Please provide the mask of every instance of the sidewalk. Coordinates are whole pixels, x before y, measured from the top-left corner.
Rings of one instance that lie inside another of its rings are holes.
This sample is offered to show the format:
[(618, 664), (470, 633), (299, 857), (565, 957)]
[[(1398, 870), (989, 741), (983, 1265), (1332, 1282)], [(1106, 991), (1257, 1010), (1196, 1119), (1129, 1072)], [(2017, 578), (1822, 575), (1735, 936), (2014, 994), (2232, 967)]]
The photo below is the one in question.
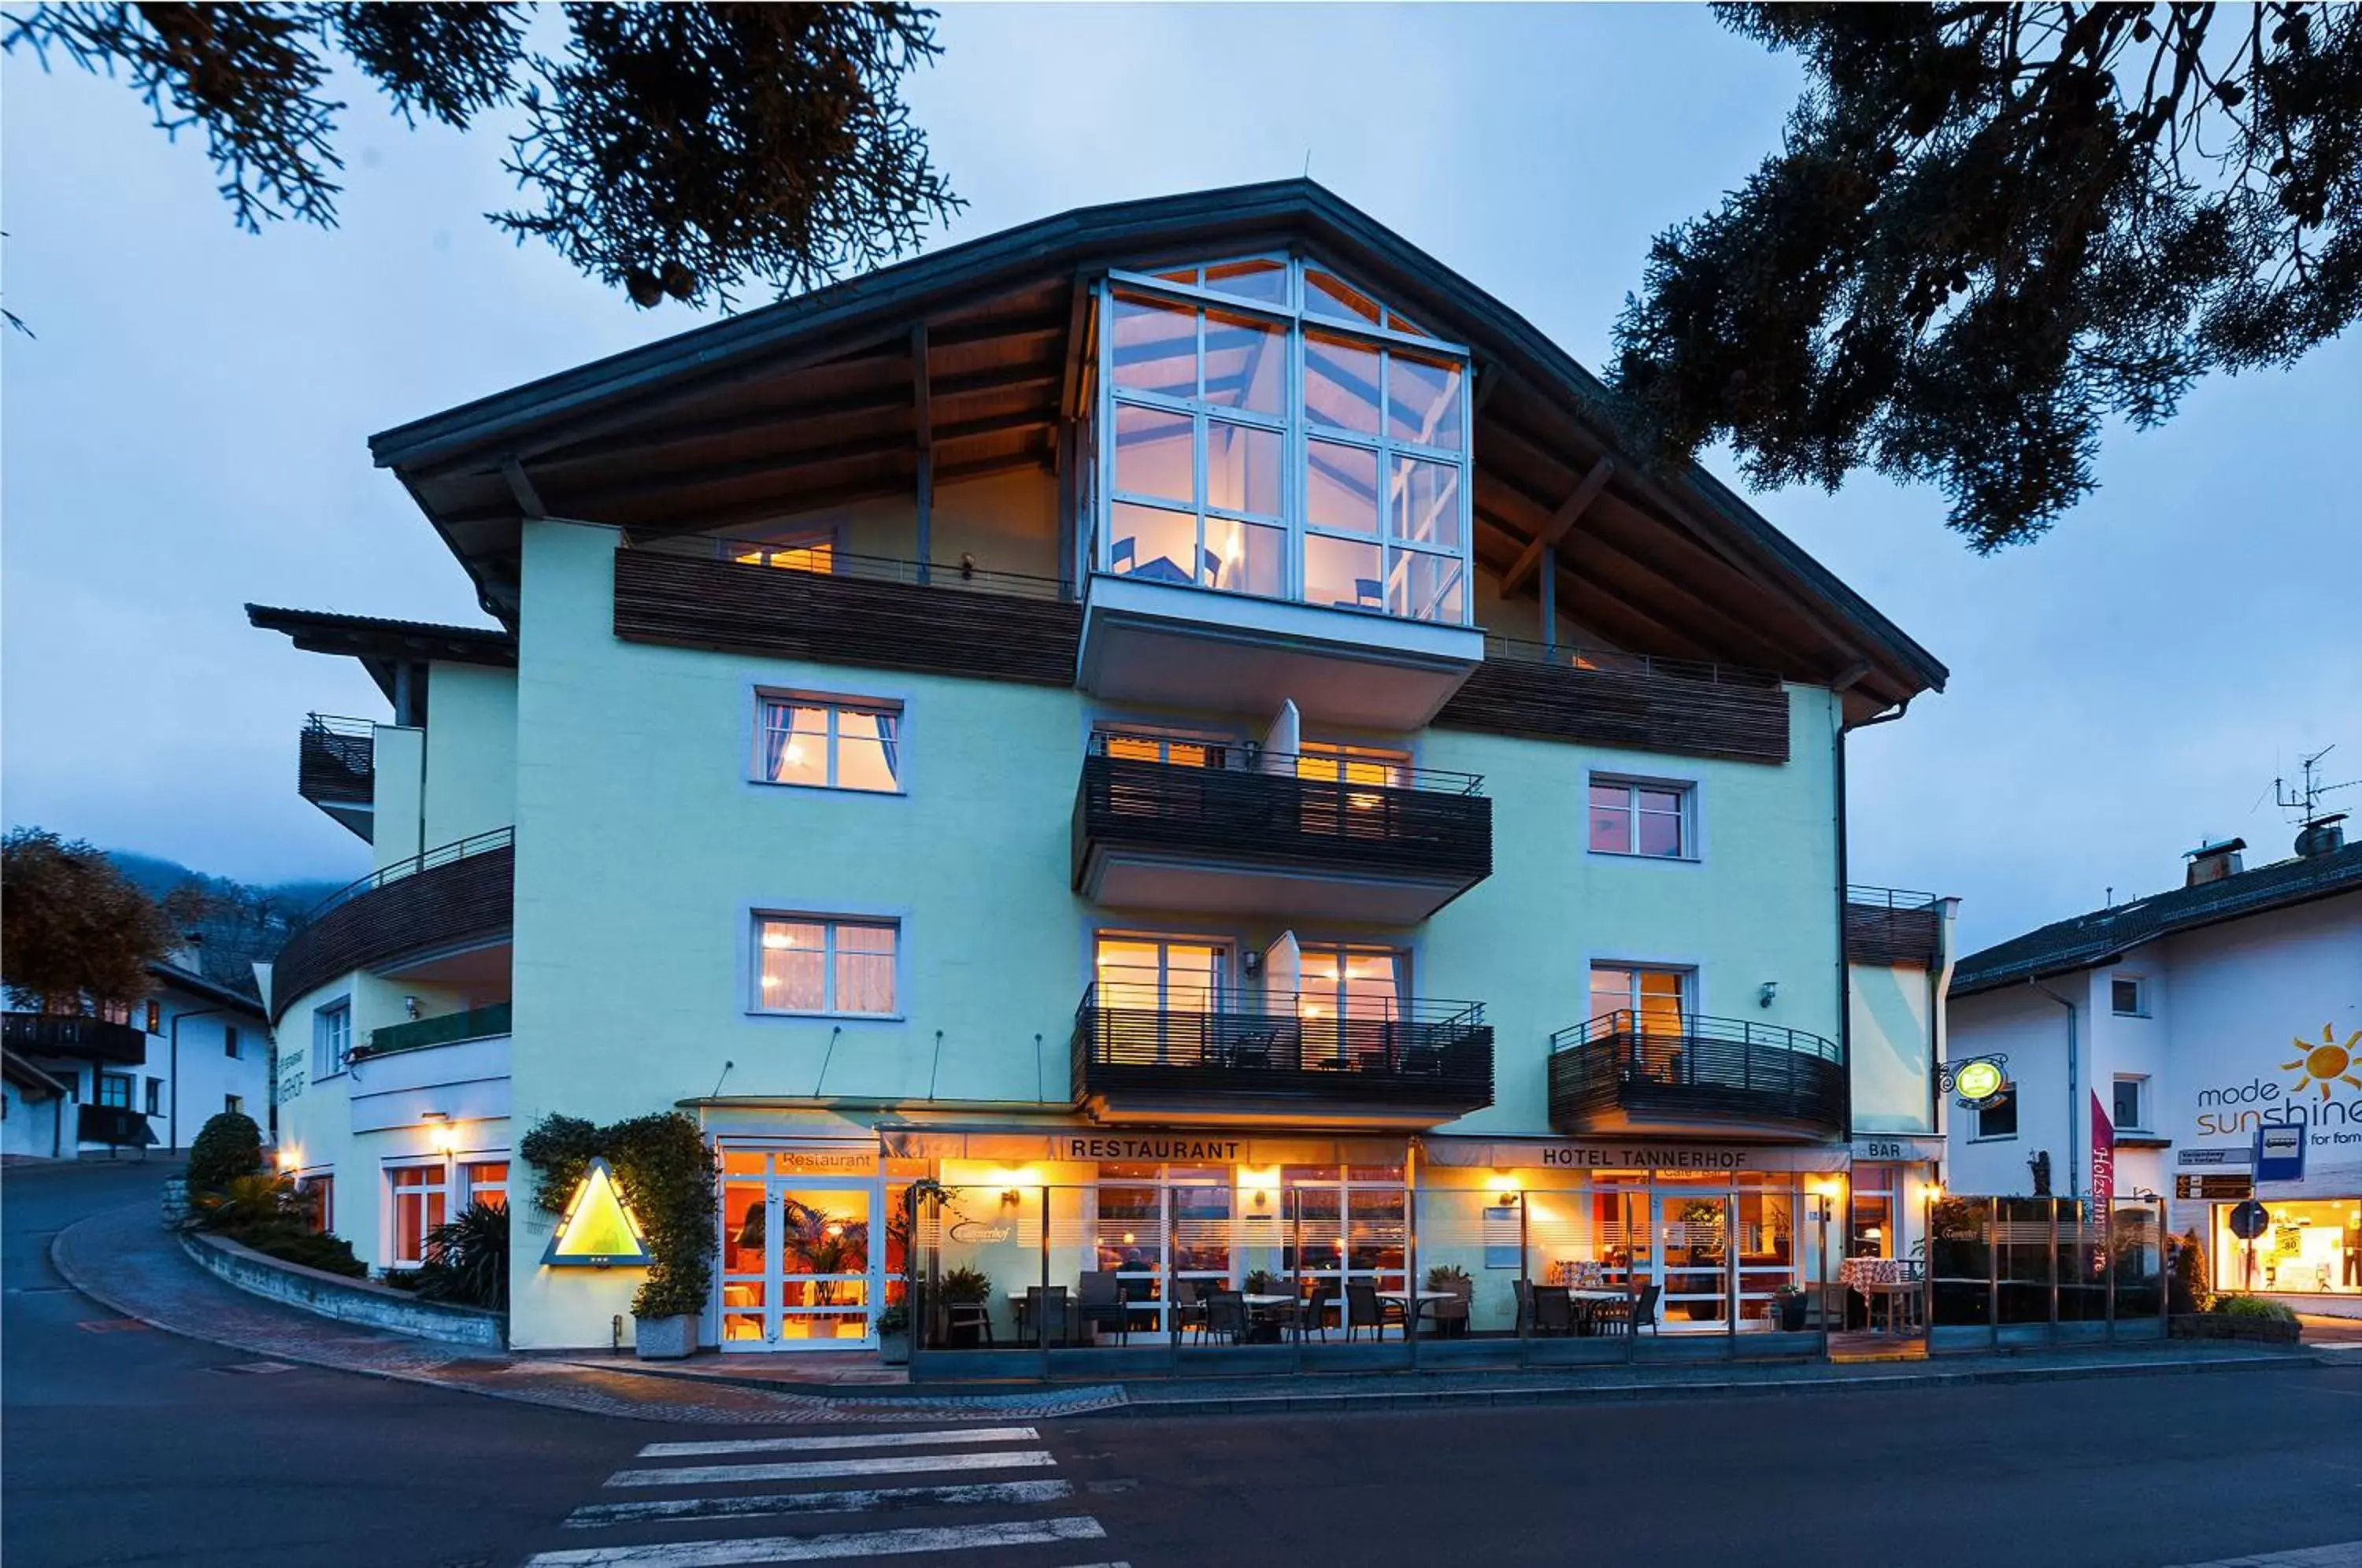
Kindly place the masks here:
[(238, 1291), (196, 1265), (159, 1222), (156, 1203), (145, 1201), (96, 1214), (61, 1231), (51, 1248), (59, 1271), (87, 1296), (151, 1326), (260, 1356), (590, 1414), (669, 1422), (738, 1425), (1053, 1418), (1088, 1414), (1183, 1415), (1775, 1396), (1814, 1387), (1880, 1390), (1992, 1382), (2306, 1369), (2327, 1358), (2213, 1342), (2170, 1342), (2108, 1352), (2073, 1351), (1948, 1357), (1911, 1363), (1680, 1364), (1164, 1379), (1084, 1386), (1029, 1384), (988, 1393), (971, 1386), (913, 1387), (864, 1356), (699, 1358), (684, 1363), (647, 1364), (594, 1353), (559, 1356), (470, 1352), (323, 1319)]

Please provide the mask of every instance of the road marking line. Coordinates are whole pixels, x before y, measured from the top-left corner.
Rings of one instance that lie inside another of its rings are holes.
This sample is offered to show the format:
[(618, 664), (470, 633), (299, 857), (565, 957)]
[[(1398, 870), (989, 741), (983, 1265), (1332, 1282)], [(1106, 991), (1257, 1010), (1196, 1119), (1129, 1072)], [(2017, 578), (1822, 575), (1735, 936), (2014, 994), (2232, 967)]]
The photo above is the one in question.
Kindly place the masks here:
[(2362, 1540), (2312, 1548), (2244, 1555), (2202, 1562), (2176, 1565), (2176, 1568), (2346, 1568), (2362, 1560)]
[(608, 1487), (679, 1485), (817, 1479), (874, 1474), (1048, 1467), (1056, 1463), (1047, 1451), (1032, 1450), (951, 1455), (894, 1455), (855, 1459), (736, 1465), (683, 1466), (618, 1471), (604, 1483)]
[(745, 1518), (800, 1513), (886, 1511), (923, 1506), (1049, 1503), (1072, 1497), (1076, 1487), (1063, 1479), (674, 1499), (583, 1505), (563, 1520), (563, 1528), (580, 1529), (670, 1519)]
[(1106, 1531), (1090, 1517), (1068, 1517), (1042, 1520), (824, 1535), (563, 1550), (535, 1554), (524, 1568), (728, 1568), (732, 1565), (972, 1551), (993, 1547), (1104, 1539)]
[(638, 1457), (646, 1458), (769, 1452), (809, 1452), (875, 1447), (911, 1447), (1039, 1440), (1034, 1427), (1020, 1426), (807, 1437), (773, 1438), (651, 1443), (639, 1451)]

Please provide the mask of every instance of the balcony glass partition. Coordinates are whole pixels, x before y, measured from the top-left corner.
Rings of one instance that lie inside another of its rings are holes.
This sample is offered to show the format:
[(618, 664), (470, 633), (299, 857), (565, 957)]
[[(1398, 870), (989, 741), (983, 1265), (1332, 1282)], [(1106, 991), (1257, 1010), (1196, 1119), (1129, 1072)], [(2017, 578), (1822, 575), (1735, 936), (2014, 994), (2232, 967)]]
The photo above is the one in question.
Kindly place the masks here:
[(1099, 392), (1084, 494), (1091, 520), (1093, 569), (1111, 575), (1453, 625), (1469, 624), (1472, 516), (1466, 357), (1335, 275), (1295, 258), (1262, 257), (1146, 274), (1113, 273), (1100, 290)]

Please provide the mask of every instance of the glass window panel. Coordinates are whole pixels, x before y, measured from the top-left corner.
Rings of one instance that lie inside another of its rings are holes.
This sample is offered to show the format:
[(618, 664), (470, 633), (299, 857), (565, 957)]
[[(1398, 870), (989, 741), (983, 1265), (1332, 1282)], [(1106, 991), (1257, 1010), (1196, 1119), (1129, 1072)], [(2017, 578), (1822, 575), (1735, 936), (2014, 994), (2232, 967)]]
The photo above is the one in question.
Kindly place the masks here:
[(1379, 434), (1379, 353), (1345, 340), (1310, 332), (1306, 335), (1304, 398), (1306, 416), (1312, 425), (1374, 436)]
[(1187, 585), (1197, 581), (1198, 524), (1195, 515), (1120, 502), (1113, 504), (1109, 567), (1116, 575), (1135, 575), (1150, 580)]
[(890, 712), (842, 710), (838, 716), (836, 785), (839, 789), (891, 792), (899, 788), (899, 715)]
[(1204, 287), (1242, 298), (1280, 305), (1286, 304), (1287, 293), (1286, 268), (1285, 262), (1269, 259), (1255, 259), (1208, 266), (1204, 271)]
[(833, 536), (822, 536), (791, 543), (767, 545), (734, 554), (733, 558), (740, 564), (763, 565), (784, 569), (800, 570), (826, 575), (833, 570)]
[(1117, 296), (1112, 347), (1114, 385), (1186, 399), (1197, 396), (1196, 311), (1157, 304), (1133, 296)]
[(1633, 971), (1620, 967), (1595, 965), (1591, 975), (1591, 1008), (1595, 1017), (1616, 1011), (1632, 1010), (1636, 1004)]
[(1642, 811), (1663, 812), (1677, 812), (1681, 810), (1682, 798), (1681, 791), (1642, 788), (1637, 790), (1639, 806)]
[(1457, 364), (1392, 351), (1387, 355), (1388, 434), (1392, 439), (1457, 450), (1461, 445), (1462, 371)]
[(822, 1010), (825, 1005), (823, 961), (826, 930), (822, 924), (764, 920), (761, 923), (761, 1002), (765, 1008), (789, 1010)]
[(1386, 313), (1386, 324), (1392, 330), (1418, 337), (1430, 337), (1434, 335), (1389, 307)]
[(1457, 466), (1397, 456), (1394, 460), (1390, 491), (1391, 530), (1398, 540), (1456, 551), (1461, 541), (1460, 469)]
[(1631, 848), (1631, 817), (1629, 790), (1622, 786), (1594, 784), (1590, 790), (1590, 848), (1595, 851), (1609, 853), (1629, 853)]
[(1156, 1010), (1161, 1004), (1161, 946), (1156, 942), (1102, 937), (1097, 943), (1096, 971), (1101, 1002), (1104, 1007)]
[(1304, 539), (1304, 602), (1316, 605), (1375, 610), (1385, 609), (1379, 546), (1308, 534)]
[(1168, 1010), (1211, 1011), (1219, 990), (1219, 966), (1222, 950), (1210, 945), (1175, 943), (1164, 944), (1165, 1006)]
[(1306, 518), (1314, 526), (1374, 536), (1379, 529), (1378, 454), (1373, 450), (1318, 440), (1307, 442)]
[[(1643, 811), (1638, 814), (1638, 852), (1643, 856), (1680, 856), (1683, 852), (1681, 816), (1677, 806), (1672, 812)], [(1645, 802), (1649, 796), (1644, 792), (1642, 798)]]
[(828, 710), (824, 707), (781, 703), (766, 703), (765, 777), (775, 782), (823, 786), (827, 783)]
[(1204, 399), (1210, 405), (1255, 411), (1275, 416), (1284, 414), (1286, 332), (1259, 321), (1211, 311), (1206, 317)]
[(1279, 432), (1213, 420), (1208, 425), (1207, 503), (1208, 507), (1274, 516), (1280, 515), (1283, 437)]
[(1458, 625), (1463, 619), (1463, 571), (1459, 558), (1401, 550), (1392, 552), (1394, 565), (1388, 579), (1385, 607), (1392, 614), (1415, 620)]
[(1131, 405), (1118, 405), (1115, 419), (1115, 488), (1122, 491), (1169, 498), (1187, 503), (1195, 500), (1193, 421), (1189, 415)]
[(1286, 528), (1212, 516), (1207, 520), (1206, 568), (1208, 587), (1265, 597), (1280, 597), (1285, 593), (1287, 534)]
[(1306, 272), (1306, 292), (1305, 307), (1308, 315), (1339, 320), (1377, 323), (1380, 319), (1380, 307), (1363, 293), (1332, 274), (1317, 269), (1308, 269)]

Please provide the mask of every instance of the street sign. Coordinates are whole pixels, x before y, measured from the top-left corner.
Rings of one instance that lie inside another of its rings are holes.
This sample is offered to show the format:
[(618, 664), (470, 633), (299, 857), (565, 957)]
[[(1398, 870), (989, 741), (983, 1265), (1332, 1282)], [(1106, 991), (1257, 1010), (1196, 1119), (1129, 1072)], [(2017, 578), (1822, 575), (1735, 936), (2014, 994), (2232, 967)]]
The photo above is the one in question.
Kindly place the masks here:
[(2253, 1163), (2252, 1148), (2184, 1148), (2177, 1151), (2176, 1163), (2180, 1167), (2247, 1167)]
[(1978, 1060), (1967, 1064), (1959, 1068), (1955, 1077), (1955, 1086), (1961, 1100), (1971, 1103), (1990, 1099), (2003, 1089), (2005, 1081), (2002, 1070), (1991, 1061)]
[(2251, 1241), (2262, 1235), (2269, 1226), (2269, 1214), (2264, 1205), (2251, 1198), (2235, 1205), (2228, 1219), (2228, 1225), (2234, 1235), (2242, 1241)]
[(2251, 1177), (2242, 1174), (2177, 1175), (2175, 1198), (2181, 1199), (2224, 1201), (2251, 1198), (2254, 1193)]
[(2307, 1128), (2302, 1124), (2263, 1123), (2257, 1129), (2255, 1149), (2255, 1177), (2259, 1182), (2295, 1182), (2304, 1180)]

